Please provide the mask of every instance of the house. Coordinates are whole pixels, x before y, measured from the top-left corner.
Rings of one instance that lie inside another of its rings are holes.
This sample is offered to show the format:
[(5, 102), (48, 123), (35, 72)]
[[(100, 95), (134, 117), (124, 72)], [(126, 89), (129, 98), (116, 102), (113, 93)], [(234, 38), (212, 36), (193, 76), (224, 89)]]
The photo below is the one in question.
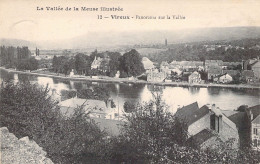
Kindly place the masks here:
[(231, 83), (229, 82), (233, 81), (232, 75), (231, 77), (230, 75), (226, 73), (226, 74), (221, 75), (214, 77), (213, 81), (217, 83)]
[(257, 79), (254, 75), (254, 74), (253, 70), (242, 70), (241, 75), (242, 80), (246, 81), (247, 83), (256, 82), (257, 80)]
[(218, 76), (222, 74), (222, 68), (219, 66), (209, 66), (207, 69), (208, 76), (208, 80), (212, 80), (213, 82), (214, 77)]
[(69, 75), (70, 77), (74, 77), (75, 74), (74, 69), (72, 69)]
[(85, 113), (89, 113), (89, 115), (90, 117), (108, 119), (115, 119), (116, 112), (115, 111), (113, 108), (112, 109), (110, 103), (108, 100), (107, 105), (104, 101), (91, 99), (83, 99), (76, 97), (69, 99), (63, 101), (59, 103), (61, 112), (64, 116), (69, 117), (73, 115), (75, 111), (76, 108), (82, 107), (82, 108)]
[(91, 69), (96, 69), (103, 72), (108, 72), (110, 68), (109, 69), (109, 64), (110, 58), (106, 55), (104, 55), (104, 58), (98, 57), (95, 56), (95, 57), (91, 65)]
[(163, 61), (160, 65), (160, 70), (161, 70), (167, 73), (167, 74), (171, 74), (171, 70), (169, 68), (169, 63), (167, 61)]
[(222, 70), (222, 74), (228, 74), (234, 78), (234, 77), (239, 76), (240, 78), (241, 74), (239, 70)]
[(260, 149), (260, 105), (256, 105), (256, 106), (251, 107), (246, 110), (247, 115), (251, 123), (250, 126), (251, 124), (251, 130), (250, 128), (251, 135), (250, 133), (251, 137), (252, 145), (252, 149), (255, 150), (259, 151)]
[(171, 62), (170, 65), (171, 66), (175, 68), (178, 68), (183, 70), (194, 69), (199, 70), (197, 69), (202, 69), (203, 67), (203, 62), (201, 61), (175, 61), (175, 60)]
[(260, 115), (257, 116), (257, 117), (252, 120), (251, 125), (252, 126), (251, 131), (252, 129), (251, 134), (252, 145), (253, 150), (255, 150), (260, 151)]
[(169, 65), (170, 64), (166, 61), (162, 61), (161, 65), (160, 63), (160, 68), (161, 70), (168, 69)]
[(258, 78), (259, 80), (260, 76), (260, 61), (258, 60), (253, 64), (251, 66), (252, 71), (253, 69), (254, 75), (254, 76)]
[[(250, 107), (246, 106), (244, 111), (233, 111), (233, 114), (229, 115), (228, 117), (231, 121), (235, 123), (238, 129), (240, 141), (240, 144), (241, 148), (246, 148), (250, 147), (254, 150), (260, 150), (260, 133), (259, 135), (260, 127), (260, 117), (259, 119), (260, 113), (260, 105)], [(222, 112), (226, 115), (226, 111)]]
[(101, 65), (102, 61), (103, 60), (99, 57), (96, 57), (96, 55), (91, 65), (91, 69), (99, 69)]
[(222, 67), (223, 69), (227, 69), (228, 67), (231, 68), (233, 67), (234, 68), (238, 67), (240, 65), (242, 69), (242, 67), (243, 63), (241, 62), (223, 62)]
[(223, 61), (221, 60), (205, 60), (205, 65), (204, 63), (205, 69), (204, 67), (205, 71), (208, 71), (209, 67), (215, 67), (213, 66), (217, 67), (215, 66), (222, 67), (223, 65)]
[(161, 71), (161, 72), (156, 69), (152, 70), (150, 70), (147, 75), (147, 81), (150, 82), (163, 82), (166, 78), (167, 77), (166, 73)]
[(191, 138), (196, 141), (194, 142), (199, 144), (200, 148), (204, 149), (207, 148), (217, 148), (221, 142), (225, 142), (231, 140), (234, 142), (230, 145), (232, 149), (237, 149), (239, 145), (239, 137), (237, 128), (235, 124), (227, 117), (221, 112), (221, 110), (214, 105), (205, 105), (199, 108), (197, 102), (188, 105), (183, 107), (177, 110), (175, 116), (186, 123), (188, 127), (189, 138), (193, 137)]
[(180, 68), (173, 65), (168, 64), (167, 62), (163, 61), (160, 66), (160, 70), (164, 72), (166, 72), (167, 75), (171, 75), (172, 72), (177, 73), (175, 74), (180, 75), (182, 72)]
[(251, 65), (255, 63), (255, 61), (256, 63), (258, 59), (256, 58), (252, 58), (254, 59), (249, 59), (243, 62), (243, 69), (246, 70), (250, 70), (251, 69)]
[(115, 73), (115, 78), (119, 78), (120, 76), (120, 71), (117, 71), (116, 75)]
[(199, 73), (196, 71), (194, 72), (190, 75), (188, 77), (188, 82), (191, 83), (200, 83), (201, 81), (201, 77), (200, 73)]
[(143, 57), (142, 60), (143, 66), (144, 64), (144, 70), (145, 68), (146, 72), (150, 70), (155, 68), (154, 63), (146, 57)]

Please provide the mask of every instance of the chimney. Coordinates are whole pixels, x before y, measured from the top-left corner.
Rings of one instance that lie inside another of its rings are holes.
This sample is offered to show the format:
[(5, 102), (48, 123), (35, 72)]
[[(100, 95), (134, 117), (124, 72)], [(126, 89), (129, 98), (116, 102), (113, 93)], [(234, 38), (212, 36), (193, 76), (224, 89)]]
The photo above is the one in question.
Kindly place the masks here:
[(212, 104), (211, 109), (211, 111), (215, 111), (216, 107), (216, 105), (214, 104)]
[(251, 122), (253, 119), (253, 114), (251, 110), (249, 110), (249, 116), (248, 116), (250, 119)]

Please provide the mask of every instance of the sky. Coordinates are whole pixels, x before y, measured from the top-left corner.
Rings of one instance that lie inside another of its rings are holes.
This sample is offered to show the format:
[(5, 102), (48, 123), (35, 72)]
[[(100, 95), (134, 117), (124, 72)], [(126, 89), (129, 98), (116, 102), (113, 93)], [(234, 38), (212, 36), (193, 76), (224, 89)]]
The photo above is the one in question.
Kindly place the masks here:
[[(83, 35), (89, 32), (121, 32), (142, 31), (165, 30), (173, 30), (195, 28), (220, 27), (249, 26), (260, 26), (260, 0), (254, 0), (186, 0), (185, 2), (177, 0), (146, 0), (142, 1), (136, 0), (64, 0), (0, 0), (0, 38), (10, 38), (21, 39), (31, 41), (52, 40), (67, 39)], [(63, 11), (46, 11), (46, 7), (80, 7), (119, 7), (123, 8), (124, 12), (111, 12)], [(163, 20), (139, 20), (135, 19), (125, 20), (113, 20), (110, 15), (126, 15), (136, 17), (136, 15), (145, 16), (166, 16), (179, 15), (186, 16), (184, 20), (165, 19)], [(97, 19), (98, 15), (108, 16), (108, 19)], [(45, 11), (36, 11), (37, 7), (43, 7)]]

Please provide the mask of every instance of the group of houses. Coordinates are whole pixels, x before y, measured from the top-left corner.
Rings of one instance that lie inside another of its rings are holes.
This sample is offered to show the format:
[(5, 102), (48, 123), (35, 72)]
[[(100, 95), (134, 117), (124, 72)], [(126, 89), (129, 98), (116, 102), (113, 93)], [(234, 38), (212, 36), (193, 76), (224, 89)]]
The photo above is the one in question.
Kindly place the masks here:
[(255, 106), (251, 107), (246, 107), (244, 111), (237, 111), (223, 110), (215, 106), (215, 104), (211, 105), (205, 105), (199, 108), (197, 102), (191, 104), (178, 109), (175, 116), (186, 123), (188, 127), (188, 132), (189, 136), (188, 140), (191, 144), (195, 144), (202, 149), (212, 148), (217, 149), (225, 144), (231, 150), (235, 150), (246, 144), (245, 142), (251, 141), (251, 149), (260, 151), (260, 105)]
[(95, 69), (103, 72), (109, 72), (110, 70), (109, 63), (110, 59), (107, 54), (106, 55), (105, 53), (103, 58), (99, 57), (96, 57), (96, 55), (91, 65), (91, 69)]
[[(216, 83), (229, 83), (233, 81), (243, 81), (247, 83), (255, 83), (259, 82), (260, 76), (260, 63), (259, 59), (252, 59), (241, 62), (224, 62), (221, 60), (215, 60), (195, 61), (173, 61), (169, 63), (165, 61), (161, 63), (159, 69), (152, 67), (152, 62), (147, 58), (145, 63), (149, 63), (149, 68), (147, 65), (146, 69), (147, 77), (147, 81), (161, 82), (182, 81), (187, 81), (190, 83), (204, 83), (205, 80)], [(202, 73), (206, 74), (204, 78), (202, 77)]]
[[(251, 141), (251, 149), (259, 151), (260, 149), (260, 105), (249, 107), (245, 106), (243, 111), (239, 110), (234, 111), (221, 109), (214, 104), (209, 104), (199, 107), (197, 101), (191, 104), (178, 109), (175, 116), (188, 125), (188, 142), (197, 146), (202, 149), (212, 148), (217, 149), (221, 147), (225, 144), (230, 150), (236, 150), (242, 147), (246, 142)], [(94, 120), (100, 128), (107, 131), (109, 135), (120, 135), (120, 125), (124, 125), (124, 118), (120, 117), (117, 109), (111, 107), (111, 101), (109, 100), (106, 102), (100, 100), (84, 99), (78, 98), (77, 96), (60, 102), (60, 109), (62, 114), (66, 117), (72, 117), (78, 107), (85, 113), (88, 113), (90, 121)]]

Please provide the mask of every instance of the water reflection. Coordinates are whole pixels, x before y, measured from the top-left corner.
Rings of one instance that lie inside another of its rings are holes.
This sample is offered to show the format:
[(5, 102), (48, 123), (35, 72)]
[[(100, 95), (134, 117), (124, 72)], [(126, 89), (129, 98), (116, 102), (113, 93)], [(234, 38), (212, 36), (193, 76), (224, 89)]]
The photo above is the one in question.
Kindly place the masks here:
[(113, 83), (83, 81), (73, 81), (61, 79), (46, 77), (39, 77), (30, 75), (22, 74), (9, 73), (5, 71), (1, 70), (0, 73), (0, 81), (3, 81), (3, 79), (11, 79), (15, 81), (15, 82), (20, 81), (28, 80), (32, 82), (36, 82), (41, 85), (49, 85), (54, 93), (56, 94), (56, 98), (60, 97), (61, 91), (64, 90), (78, 90), (90, 88), (97, 86), (103, 87), (109, 90), (110, 94), (114, 101), (117, 106), (121, 109), (123, 108), (123, 105), (126, 100), (131, 101), (136, 103), (141, 102), (147, 102), (153, 98), (152, 92), (158, 92), (162, 94), (162, 98), (170, 108), (170, 110), (174, 112), (177, 108), (197, 101), (200, 106), (210, 103), (214, 103), (215, 104), (222, 109), (228, 110), (232, 110), (237, 108), (238, 106), (246, 104), (250, 106), (260, 104), (259, 100), (260, 94), (259, 90), (245, 89), (212, 88), (187, 87), (183, 87), (161, 86), (155, 85), (137, 84)]

